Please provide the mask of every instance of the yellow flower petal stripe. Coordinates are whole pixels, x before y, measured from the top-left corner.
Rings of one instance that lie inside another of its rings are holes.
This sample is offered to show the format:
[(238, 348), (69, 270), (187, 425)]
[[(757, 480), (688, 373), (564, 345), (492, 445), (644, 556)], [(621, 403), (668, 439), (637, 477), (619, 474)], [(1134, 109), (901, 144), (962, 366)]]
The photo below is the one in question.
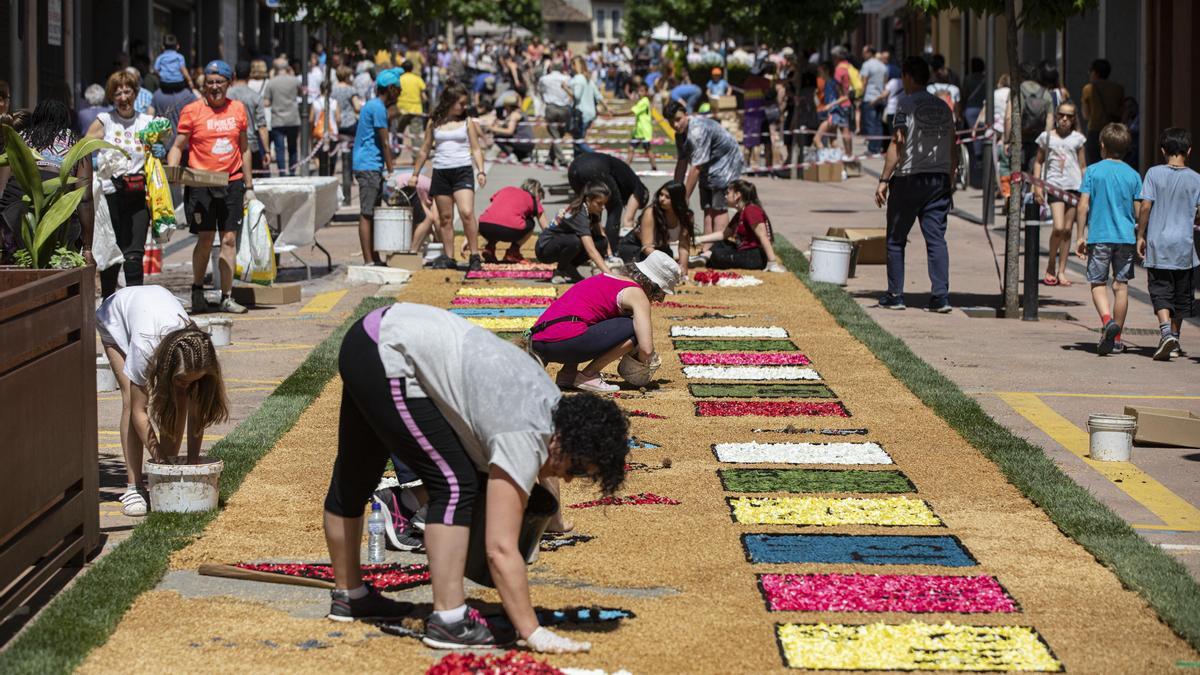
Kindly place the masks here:
[(485, 287), (466, 287), (459, 289), (457, 293), (457, 297), (548, 297), (552, 298), (557, 297), (557, 289), (550, 287), (532, 287), (528, 286), (510, 287), (500, 287), (489, 286)]
[(466, 319), (472, 323), (493, 331), (522, 331), (533, 326), (537, 320), (537, 317), (469, 317)]
[(796, 497), (774, 498), (738, 497), (728, 499), (735, 522), (747, 524), (777, 524), (833, 526), (839, 525), (922, 526), (938, 526), (942, 524), (940, 520), (923, 500), (902, 497), (884, 498), (852, 498)]
[(857, 625), (831, 624), (781, 624), (777, 626), (777, 635), (789, 668), (823, 670), (943, 670), (966, 671), (1062, 671), (1062, 666), (1033, 628), (1024, 626), (974, 626), (912, 622), (905, 624), (877, 624)]

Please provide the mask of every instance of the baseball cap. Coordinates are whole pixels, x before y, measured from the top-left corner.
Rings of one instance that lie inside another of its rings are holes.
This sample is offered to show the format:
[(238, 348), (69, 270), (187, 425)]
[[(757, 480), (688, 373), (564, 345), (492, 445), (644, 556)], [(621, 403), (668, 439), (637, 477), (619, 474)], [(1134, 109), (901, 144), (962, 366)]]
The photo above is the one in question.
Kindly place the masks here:
[(655, 251), (643, 260), (635, 263), (635, 267), (660, 288), (665, 294), (672, 294), (681, 274), (680, 269), (676, 261), (667, 254), (661, 251)]
[(204, 74), (208, 75), (213, 74), (221, 76), (228, 80), (233, 80), (233, 70), (229, 64), (222, 60), (212, 60), (204, 67)]
[(384, 88), (400, 86), (400, 77), (403, 72), (401, 68), (390, 68), (381, 71), (376, 78), (376, 86), (380, 88)]

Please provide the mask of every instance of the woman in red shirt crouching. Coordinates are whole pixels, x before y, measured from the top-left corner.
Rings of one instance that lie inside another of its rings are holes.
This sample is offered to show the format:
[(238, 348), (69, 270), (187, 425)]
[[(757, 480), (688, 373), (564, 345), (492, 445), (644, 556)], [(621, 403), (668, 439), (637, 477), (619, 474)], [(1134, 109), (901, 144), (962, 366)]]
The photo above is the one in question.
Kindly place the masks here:
[(545, 195), (541, 183), (534, 179), (528, 179), (519, 187), (505, 187), (492, 196), (489, 207), (479, 217), (479, 233), (487, 242), (481, 254), (485, 262), (497, 262), (496, 253), (497, 241), (510, 244), (503, 261), (507, 263), (526, 262), (520, 251), (521, 246), (530, 238), (536, 224), (545, 229), (547, 221), (542, 205)]
[(779, 263), (772, 244), (773, 234), (770, 222), (758, 198), (756, 187), (748, 181), (739, 179), (731, 182), (727, 189), (726, 198), (729, 207), (736, 211), (725, 230), (696, 237), (696, 244), (716, 242), (704, 256), (709, 269), (751, 269), (784, 272), (785, 268)]

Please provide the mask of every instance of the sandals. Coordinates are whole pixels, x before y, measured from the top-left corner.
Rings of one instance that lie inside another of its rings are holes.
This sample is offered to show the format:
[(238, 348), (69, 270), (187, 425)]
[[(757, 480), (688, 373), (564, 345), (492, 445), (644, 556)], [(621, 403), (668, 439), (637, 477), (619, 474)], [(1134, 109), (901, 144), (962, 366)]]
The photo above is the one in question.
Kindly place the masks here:
[(1041, 284), (1048, 286), (1055, 286), (1059, 285), (1059, 279), (1054, 275), (1047, 273), (1043, 278)]

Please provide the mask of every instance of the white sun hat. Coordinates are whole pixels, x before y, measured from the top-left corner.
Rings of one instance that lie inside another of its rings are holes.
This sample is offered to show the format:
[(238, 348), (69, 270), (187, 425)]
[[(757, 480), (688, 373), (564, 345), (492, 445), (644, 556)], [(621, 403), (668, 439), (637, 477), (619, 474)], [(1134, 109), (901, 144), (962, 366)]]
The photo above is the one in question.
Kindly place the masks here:
[(643, 260), (635, 263), (636, 268), (661, 289), (665, 294), (673, 294), (675, 285), (679, 282), (681, 272), (677, 262), (664, 252), (656, 250)]

